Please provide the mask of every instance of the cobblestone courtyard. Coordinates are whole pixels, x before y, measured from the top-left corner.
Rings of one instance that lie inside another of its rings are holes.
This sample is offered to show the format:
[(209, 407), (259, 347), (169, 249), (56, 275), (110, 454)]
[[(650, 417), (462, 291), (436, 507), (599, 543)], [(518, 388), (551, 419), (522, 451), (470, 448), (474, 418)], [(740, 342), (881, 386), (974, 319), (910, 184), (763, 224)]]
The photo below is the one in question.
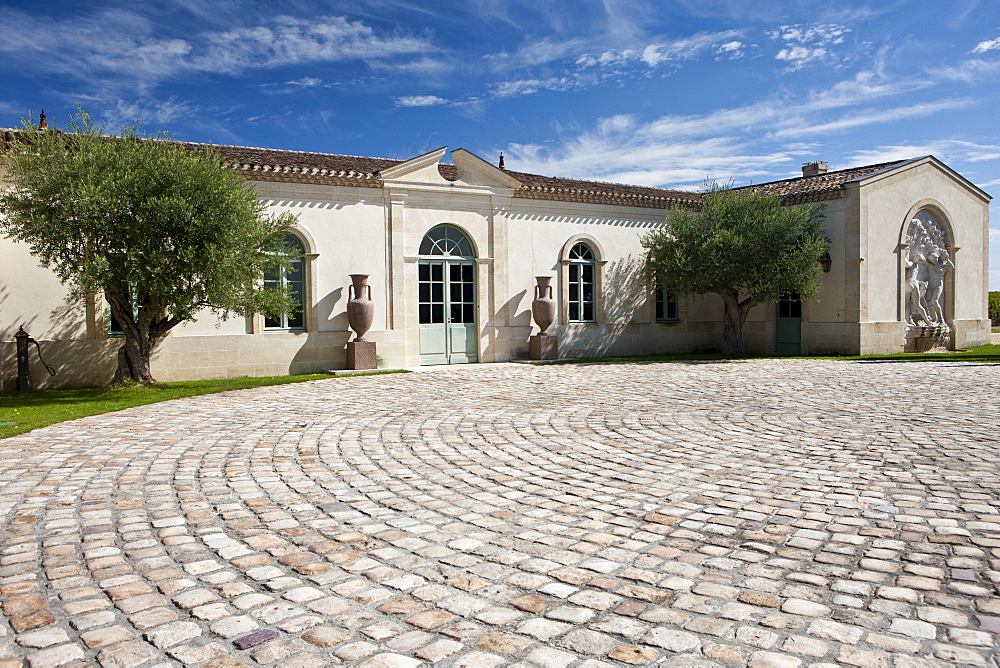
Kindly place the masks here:
[(417, 373), (332, 380), (184, 399), (75, 421), (0, 441), (0, 668), (22, 665), (385, 666), (763, 666), (848, 665), (864, 666), (999, 665), (1000, 609), (1000, 365), (759, 360), (740, 362), (562, 366), (476, 365)]

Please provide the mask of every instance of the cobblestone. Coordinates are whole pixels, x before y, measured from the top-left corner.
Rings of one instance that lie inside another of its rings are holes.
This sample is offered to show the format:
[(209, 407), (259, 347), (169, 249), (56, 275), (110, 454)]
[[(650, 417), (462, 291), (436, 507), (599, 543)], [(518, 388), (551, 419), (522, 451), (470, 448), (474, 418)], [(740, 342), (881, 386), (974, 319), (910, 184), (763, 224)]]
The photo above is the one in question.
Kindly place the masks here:
[(594, 668), (619, 665), (870, 666), (997, 665), (1000, 637), (1000, 421), (995, 395), (1000, 367), (937, 363), (879, 364), (814, 360), (756, 360), (714, 363), (545, 366), (473, 365), (405, 375), (361, 377), (195, 397), (64, 423), (0, 442), (0, 665), (203, 666), (442, 665)]

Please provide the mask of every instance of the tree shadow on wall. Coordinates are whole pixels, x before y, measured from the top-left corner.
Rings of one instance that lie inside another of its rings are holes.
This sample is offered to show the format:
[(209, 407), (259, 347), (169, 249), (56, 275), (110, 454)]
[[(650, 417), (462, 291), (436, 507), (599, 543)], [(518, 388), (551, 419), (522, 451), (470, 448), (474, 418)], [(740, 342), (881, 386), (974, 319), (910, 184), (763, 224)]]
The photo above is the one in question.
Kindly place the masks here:
[(602, 284), (603, 290), (599, 298), (603, 307), (603, 320), (602, 324), (566, 328), (562, 330), (563, 339), (560, 343), (561, 350), (570, 353), (574, 350), (585, 350), (590, 356), (599, 356), (613, 352), (623, 343), (622, 338), (629, 326), (648, 319), (645, 314), (650, 296), (649, 283), (645, 260), (630, 257), (611, 261), (604, 267)]
[[(85, 387), (107, 385), (112, 381), (117, 362), (117, 351), (121, 344), (121, 339), (88, 337), (86, 322), (87, 315), (85, 300), (69, 294), (61, 304), (49, 312), (47, 320), (38, 313), (14, 324), (23, 325), (26, 332), (39, 344), (29, 343), (29, 367), (33, 386), (38, 389), (56, 387)], [(11, 333), (10, 340), (0, 343), (4, 388), (8, 390), (15, 387), (17, 378), (16, 357), (16, 344)], [(50, 375), (42, 359), (56, 375)], [(6, 294), (0, 293), (0, 306)]]

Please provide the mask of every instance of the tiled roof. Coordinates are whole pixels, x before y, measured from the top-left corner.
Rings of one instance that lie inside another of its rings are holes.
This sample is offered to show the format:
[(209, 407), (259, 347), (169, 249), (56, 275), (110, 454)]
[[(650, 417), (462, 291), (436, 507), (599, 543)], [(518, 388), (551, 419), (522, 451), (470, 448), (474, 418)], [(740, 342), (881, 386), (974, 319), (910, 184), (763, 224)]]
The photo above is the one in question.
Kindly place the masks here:
[(399, 164), (404, 161), (379, 158), (223, 145), (184, 143), (190, 148), (210, 148), (217, 152), (226, 162), (244, 171), (248, 178), (259, 180), (280, 180), (307, 179), (312, 180), (357, 181), (356, 185), (382, 187), (377, 175), (379, 171)]
[[(190, 148), (210, 147), (235, 168), (241, 169), (249, 179), (265, 181), (301, 181), (377, 188), (383, 186), (379, 172), (406, 161), (393, 159), (212, 144), (183, 143)], [(694, 192), (633, 185), (544, 176), (507, 170), (508, 174), (522, 183), (513, 196), (518, 198), (598, 203), (661, 209), (681, 206), (696, 207), (701, 195)], [(844, 183), (900, 164), (905, 161), (890, 162), (747, 186), (738, 189), (750, 189), (768, 195), (780, 196), (787, 205), (828, 200), (843, 197)], [(458, 178), (455, 165), (441, 164), (438, 171), (449, 181)], [(1, 130), (0, 141), (10, 142), (15, 130)]]
[(692, 205), (700, 199), (700, 195), (695, 192), (665, 189), (652, 187), (543, 176), (511, 171), (506, 172), (523, 183), (514, 196), (529, 198), (535, 198), (591, 202), (611, 199), (613, 203), (641, 207), (666, 208), (672, 205)]
[(906, 161), (901, 160), (872, 165), (828, 172), (811, 176), (794, 178), (742, 187), (736, 190), (751, 190), (767, 196), (781, 196), (785, 204), (796, 204), (842, 198), (844, 184), (855, 179), (901, 164)]
[[(241, 166), (250, 178), (280, 180), (297, 175), (314, 176), (361, 181), (357, 185), (382, 186), (377, 172), (406, 162), (392, 159), (216, 145), (213, 148), (226, 159)], [(696, 206), (701, 196), (695, 192), (613, 183), (544, 176), (507, 170), (508, 174), (523, 183), (514, 195), (521, 198), (615, 204), (651, 208), (671, 208), (677, 206)], [(904, 161), (893, 161), (884, 163), (753, 185), (744, 187), (768, 195), (781, 196), (787, 205), (841, 198), (845, 182), (898, 165)], [(458, 177), (454, 165), (441, 164), (439, 170), (443, 177), (451, 181)]]
[[(405, 162), (391, 159), (217, 145), (211, 146), (227, 161), (240, 166), (249, 177), (280, 181), (284, 177), (323, 177), (367, 181), (363, 185), (381, 186), (378, 172)], [(551, 177), (511, 171), (506, 172), (524, 185), (515, 192), (515, 197), (624, 204), (633, 206), (663, 208), (669, 205), (695, 202), (700, 198), (697, 193), (659, 188)], [(454, 165), (442, 164), (438, 168), (443, 177), (449, 180), (457, 179), (457, 171)], [(187, 144), (194, 147), (207, 145)]]

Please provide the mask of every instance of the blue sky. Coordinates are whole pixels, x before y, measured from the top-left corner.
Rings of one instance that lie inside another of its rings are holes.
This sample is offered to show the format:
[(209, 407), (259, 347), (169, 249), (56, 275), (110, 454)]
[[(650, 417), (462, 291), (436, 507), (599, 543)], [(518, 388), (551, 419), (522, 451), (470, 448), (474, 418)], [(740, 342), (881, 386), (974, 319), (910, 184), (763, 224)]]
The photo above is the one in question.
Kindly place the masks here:
[[(146, 131), (167, 130), (177, 139), (406, 159), (441, 146), (463, 147), (493, 162), (503, 150), (508, 168), (542, 174), (691, 189), (710, 179), (746, 184), (796, 176), (803, 161), (824, 160), (835, 169), (933, 153), (989, 193), (1000, 193), (1000, 2), (994, 0), (765, 1), (729, 0), (624, 0), (300, 1), (213, 0), (0, 2), (0, 57), (6, 65), (0, 84), (0, 125), (13, 126), (30, 110), (45, 109), (51, 121), (64, 122), (77, 103), (112, 127), (139, 118)], [(992, 207), (990, 289), (1000, 290), (1000, 204)]]

